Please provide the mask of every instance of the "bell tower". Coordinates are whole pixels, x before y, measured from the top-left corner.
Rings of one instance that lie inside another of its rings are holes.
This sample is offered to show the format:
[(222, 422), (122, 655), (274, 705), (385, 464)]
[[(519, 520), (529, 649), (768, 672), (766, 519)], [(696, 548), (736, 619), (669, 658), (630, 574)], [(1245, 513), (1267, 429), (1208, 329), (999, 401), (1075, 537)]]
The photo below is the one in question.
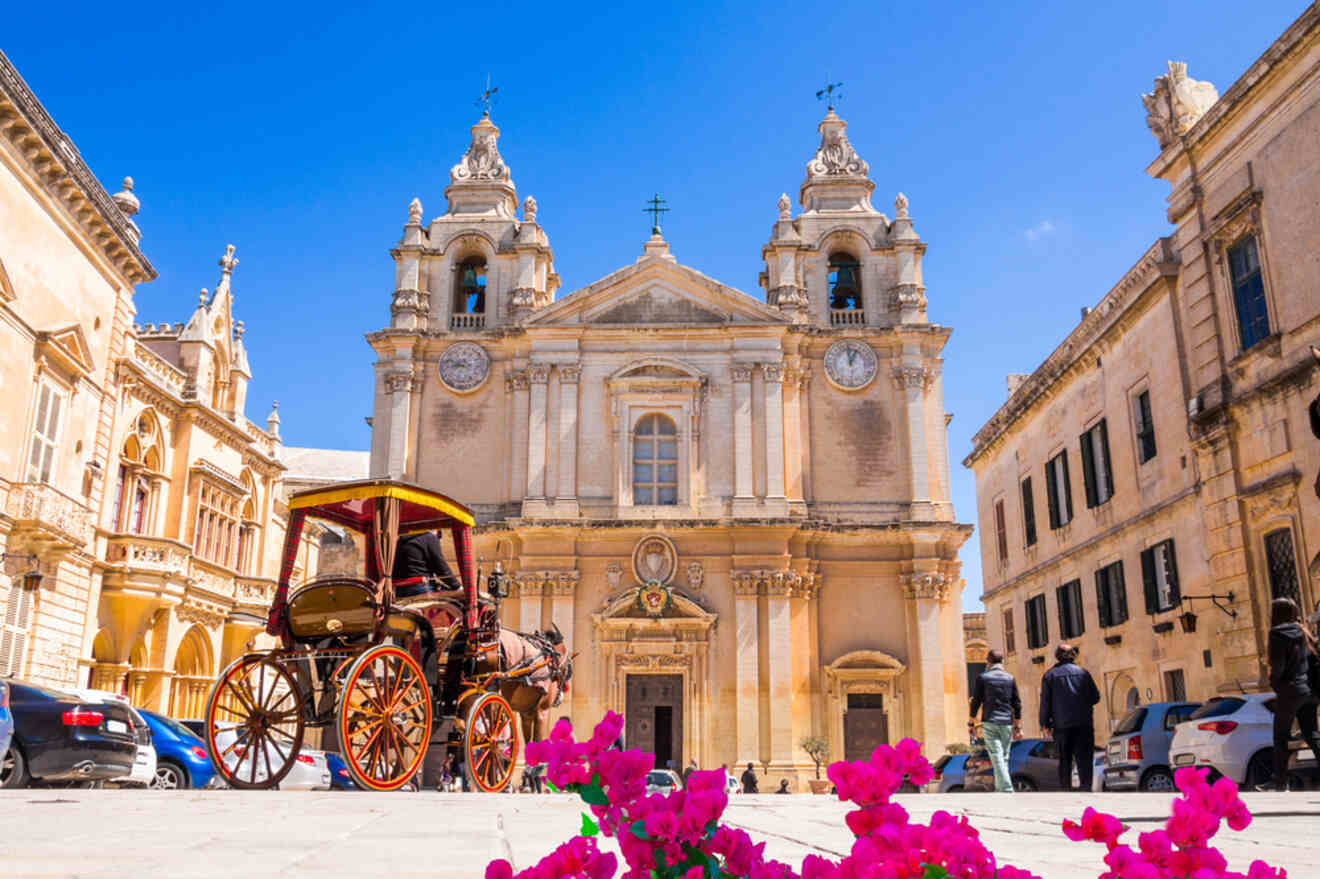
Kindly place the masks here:
[(477, 334), (515, 324), (552, 301), (560, 280), (553, 269), (553, 254), (546, 235), (537, 222), (537, 203), (529, 196), (523, 200), (520, 221), (516, 187), (498, 149), (499, 131), (486, 112), (470, 130), (471, 141), (462, 158), (451, 168), (445, 194), (448, 209), (441, 215), (424, 224), (422, 201), (413, 199), (401, 241), (391, 252), (396, 262), (396, 286), (391, 309), (393, 329), (426, 330), (434, 333)]

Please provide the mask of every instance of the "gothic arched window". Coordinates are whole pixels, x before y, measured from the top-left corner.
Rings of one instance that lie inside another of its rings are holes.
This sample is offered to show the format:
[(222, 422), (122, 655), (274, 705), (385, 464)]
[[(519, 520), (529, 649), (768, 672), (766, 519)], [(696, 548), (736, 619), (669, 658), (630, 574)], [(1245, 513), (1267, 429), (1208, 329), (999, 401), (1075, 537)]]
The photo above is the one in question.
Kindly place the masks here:
[(633, 504), (638, 505), (677, 505), (677, 431), (674, 422), (663, 415), (652, 414), (646, 416), (639, 421), (634, 432), (633, 477)]
[(486, 284), (487, 268), (485, 260), (479, 257), (465, 260), (458, 266), (454, 299), (453, 314), (484, 314), (486, 299)]
[(860, 271), (860, 266), (856, 258), (846, 252), (835, 252), (829, 256), (829, 308), (833, 310), (862, 310)]

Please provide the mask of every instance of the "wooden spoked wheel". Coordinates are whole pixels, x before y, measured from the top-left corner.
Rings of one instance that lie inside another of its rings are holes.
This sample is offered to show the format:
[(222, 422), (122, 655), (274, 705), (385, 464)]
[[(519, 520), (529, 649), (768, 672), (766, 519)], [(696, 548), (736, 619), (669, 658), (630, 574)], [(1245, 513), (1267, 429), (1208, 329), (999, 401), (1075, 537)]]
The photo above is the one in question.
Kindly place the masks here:
[(289, 773), (297, 758), (303, 741), (304, 727), (301, 695), (294, 678), (284, 666), (264, 656), (246, 656), (235, 661), (222, 674), (212, 689), (207, 704), (206, 738), (212, 764), (224, 781), (234, 788), (245, 789), (274, 788)]
[(424, 760), (431, 732), (431, 694), (421, 668), (407, 651), (393, 645), (378, 645), (363, 653), (348, 670), (341, 693), (336, 722), (346, 765), (354, 781), (367, 789), (381, 791), (396, 790), (410, 781)]
[(476, 700), (468, 715), (464, 732), (464, 747), (465, 769), (470, 785), (482, 792), (503, 792), (510, 786), (518, 753), (518, 741), (513, 710), (507, 701), (496, 693), (486, 693)]

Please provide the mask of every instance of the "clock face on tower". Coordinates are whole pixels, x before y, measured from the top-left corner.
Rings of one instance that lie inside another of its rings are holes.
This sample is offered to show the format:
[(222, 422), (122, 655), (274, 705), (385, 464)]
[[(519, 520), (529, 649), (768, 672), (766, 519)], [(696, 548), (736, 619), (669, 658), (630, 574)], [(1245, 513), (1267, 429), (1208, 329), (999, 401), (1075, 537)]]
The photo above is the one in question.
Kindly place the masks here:
[(473, 391), (484, 383), (490, 372), (490, 360), (488, 355), (480, 345), (474, 342), (463, 341), (454, 344), (445, 349), (439, 360), (438, 369), (440, 380), (451, 390), (462, 393)]
[(844, 390), (858, 390), (870, 384), (877, 372), (877, 358), (873, 349), (866, 343), (858, 340), (846, 339), (834, 343), (826, 352), (824, 359), (825, 372), (828, 380), (837, 387)]

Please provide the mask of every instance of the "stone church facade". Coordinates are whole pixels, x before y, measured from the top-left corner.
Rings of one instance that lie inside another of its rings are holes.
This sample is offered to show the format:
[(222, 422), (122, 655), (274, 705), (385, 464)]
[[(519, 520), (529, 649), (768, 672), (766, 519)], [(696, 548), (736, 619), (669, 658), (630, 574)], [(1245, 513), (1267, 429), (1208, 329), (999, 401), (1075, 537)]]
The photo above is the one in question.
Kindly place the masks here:
[(940, 356), (951, 330), (928, 322), (921, 266), (924, 249), (900, 193), (891, 218), (872, 207), (869, 169), (845, 136), (846, 123), (831, 110), (819, 125), (820, 147), (807, 165), (797, 216), (785, 194), (763, 252), (762, 300), (679, 264), (657, 226), (635, 262), (561, 298), (550, 243), (531, 196), (519, 203), (511, 173), (498, 154), (499, 131), (486, 116), (472, 129), (471, 145), (450, 174), (446, 212), (425, 222), (417, 199), (393, 255), (397, 269), (389, 327), (367, 335), (376, 355), (371, 474), (407, 479), (457, 497), (477, 510), (476, 552), (486, 572), (498, 560), (515, 584), (502, 612), (507, 625), (525, 630), (558, 625), (578, 654), (570, 697), (558, 710), (582, 729), (611, 709), (626, 714), (628, 742), (682, 765), (756, 764), (800, 786), (813, 767), (799, 741), (810, 734), (828, 738), (834, 759), (867, 755), (876, 744), (916, 736), (935, 754), (962, 735), (967, 694), (957, 551), (972, 529), (956, 522), (950, 498)]

